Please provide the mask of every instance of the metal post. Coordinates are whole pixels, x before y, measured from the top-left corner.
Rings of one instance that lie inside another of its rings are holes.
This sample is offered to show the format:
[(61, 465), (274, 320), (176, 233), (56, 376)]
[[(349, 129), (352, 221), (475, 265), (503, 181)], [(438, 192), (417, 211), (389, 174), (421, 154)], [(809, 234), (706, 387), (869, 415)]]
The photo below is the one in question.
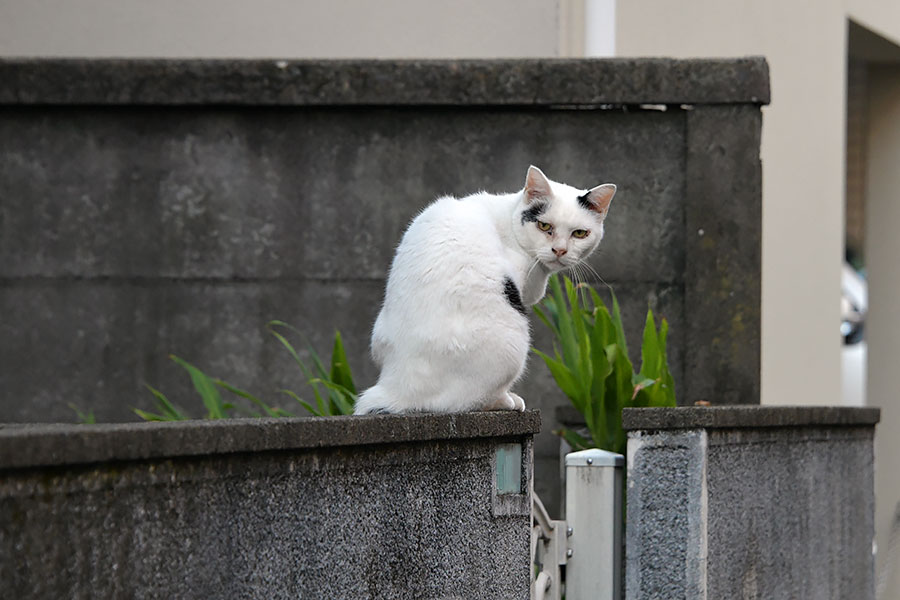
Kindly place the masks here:
[(566, 564), (567, 540), (567, 527), (565, 521), (551, 519), (538, 496), (533, 493), (532, 563), (532, 575), (531, 600), (561, 600), (562, 593), (561, 567)]
[(623, 525), (622, 502), (624, 456), (595, 448), (566, 454), (566, 521), (572, 532), (568, 545), (569, 551), (566, 569), (565, 595), (567, 600), (622, 600), (622, 531)]

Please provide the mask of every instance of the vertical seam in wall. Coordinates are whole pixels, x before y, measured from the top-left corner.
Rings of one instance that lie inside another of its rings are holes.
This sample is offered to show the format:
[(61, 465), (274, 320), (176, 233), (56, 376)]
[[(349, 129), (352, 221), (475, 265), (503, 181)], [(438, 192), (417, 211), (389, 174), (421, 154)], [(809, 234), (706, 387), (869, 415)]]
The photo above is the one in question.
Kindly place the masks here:
[[(688, 287), (690, 283), (685, 275), (687, 271), (687, 262), (689, 254), (690, 234), (687, 229), (688, 219), (689, 186), (688, 175), (690, 140), (690, 128), (689, 111), (681, 109), (683, 132), (683, 144), (682, 149), (683, 153), (681, 171), (684, 176), (683, 185), (681, 192), (684, 201), (681, 207), (681, 229), (684, 234), (682, 251), (683, 251), (684, 262), (682, 266), (681, 313), (684, 319), (683, 323), (686, 325), (689, 318), (688, 315), (692, 314), (691, 308), (688, 304)], [(683, 399), (691, 397), (685, 392), (690, 391), (687, 384), (687, 360), (683, 358), (680, 385), (676, 381), (676, 393), (679, 385), (681, 392), (675, 396)], [(679, 333), (681, 347), (686, 348), (688, 337), (688, 326), (682, 326)]]
[(708, 545), (708, 488), (707, 475), (708, 457), (707, 430), (700, 430), (699, 448), (701, 459), (700, 511), (698, 556), (699, 596), (700, 600), (707, 600), (707, 567)]

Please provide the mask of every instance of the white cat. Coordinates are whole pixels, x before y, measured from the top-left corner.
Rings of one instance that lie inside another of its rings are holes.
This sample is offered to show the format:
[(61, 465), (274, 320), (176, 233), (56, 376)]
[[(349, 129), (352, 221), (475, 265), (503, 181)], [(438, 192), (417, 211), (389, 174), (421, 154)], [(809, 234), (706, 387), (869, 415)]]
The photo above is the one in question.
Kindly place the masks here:
[(371, 354), (382, 370), (377, 384), (361, 393), (355, 408), (356, 414), (417, 411), (456, 412), (475, 410), (525, 410), (523, 399), (509, 390), (523, 373), (531, 342), (526, 308), (541, 300), (550, 274), (583, 261), (599, 244), (603, 236), (603, 223), (617, 186), (607, 183), (586, 191), (549, 180), (536, 166), (528, 169), (524, 190), (499, 196), (483, 192), (460, 199), (441, 197), (414, 218), (400, 242), (390, 270), (383, 306), (373, 327)]

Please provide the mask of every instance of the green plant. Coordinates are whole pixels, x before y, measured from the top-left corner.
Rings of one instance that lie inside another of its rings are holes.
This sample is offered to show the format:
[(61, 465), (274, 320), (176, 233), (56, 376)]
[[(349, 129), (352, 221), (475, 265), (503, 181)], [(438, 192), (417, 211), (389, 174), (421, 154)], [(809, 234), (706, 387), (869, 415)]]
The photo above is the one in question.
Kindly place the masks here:
[(642, 367), (636, 374), (629, 357), (617, 298), (612, 294), (612, 313), (608, 310), (597, 292), (585, 284), (576, 285), (565, 276), (562, 285), (556, 275), (549, 281), (550, 293), (535, 309), (538, 317), (554, 334), (553, 356), (533, 348), (544, 361), (561, 390), (584, 417), (591, 439), (565, 428), (555, 432), (564, 438), (575, 450), (596, 447), (624, 454), (626, 438), (621, 422), (621, 412), (624, 407), (675, 406), (675, 385), (667, 364), (666, 349), (668, 322), (663, 318), (658, 331), (651, 309), (647, 312), (641, 348)]
[[(324, 416), (352, 414), (356, 402), (357, 392), (340, 333), (336, 330), (329, 369), (326, 367), (311, 345), (307, 344), (312, 367), (306, 364), (284, 333), (292, 332), (302, 336), (295, 328), (281, 321), (272, 321), (267, 324), (267, 330), (289, 353), (299, 367), (314, 396), (315, 404), (304, 401), (295, 391), (280, 388), (279, 392), (297, 401), (308, 413), (318, 416)], [(209, 376), (197, 367), (174, 355), (170, 355), (171, 359), (187, 371), (190, 376), (194, 388), (200, 397), (206, 410), (205, 419), (217, 419), (230, 417), (234, 411), (250, 416), (290, 417), (295, 415), (279, 407), (274, 407), (258, 397), (223, 380)], [(149, 385), (145, 385), (155, 398), (156, 413), (133, 408), (136, 414), (145, 420), (156, 421), (185, 420), (191, 418), (185, 411), (178, 409), (161, 391)], [(223, 401), (222, 390), (249, 401), (254, 408), (248, 409), (232, 402)], [(87, 417), (93, 418), (92, 414), (85, 415), (79, 411), (82, 422)]]
[[(348, 415), (353, 413), (357, 397), (357, 391), (353, 379), (352, 372), (347, 359), (340, 332), (336, 331), (331, 355), (330, 368), (326, 369), (323, 363), (311, 345), (306, 344), (313, 364), (312, 368), (305, 364), (294, 347), (277, 328), (292, 331), (302, 336), (295, 328), (281, 321), (271, 321), (267, 326), (270, 333), (285, 347), (301, 370), (312, 390), (316, 401), (315, 407), (302, 400), (294, 393), (289, 390), (280, 390), (299, 402), (310, 413), (317, 416)], [(320, 385), (324, 388), (325, 395), (321, 394)]]
[(89, 410), (86, 412), (82, 411), (78, 406), (70, 402), (68, 404), (69, 408), (73, 410), (76, 414), (79, 423), (84, 424), (95, 424), (96, 420), (93, 411)]

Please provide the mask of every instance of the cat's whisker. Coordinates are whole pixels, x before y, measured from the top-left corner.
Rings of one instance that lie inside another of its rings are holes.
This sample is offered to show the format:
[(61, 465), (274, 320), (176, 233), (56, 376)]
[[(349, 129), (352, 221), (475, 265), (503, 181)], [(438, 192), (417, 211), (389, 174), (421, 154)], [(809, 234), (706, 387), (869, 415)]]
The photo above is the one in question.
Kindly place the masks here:
[(583, 268), (596, 279), (596, 280), (604, 285), (612, 292), (613, 290), (612, 286), (608, 283), (605, 280), (586, 260), (579, 261), (579, 265)]
[(579, 262), (579, 266), (583, 271), (585, 273), (590, 276), (591, 275), (598, 280), (602, 280), (598, 272), (586, 261), (582, 259)]
[(539, 263), (539, 259), (535, 258), (531, 265), (528, 269), (525, 276), (525, 281), (528, 281), (531, 275), (533, 270), (537, 267)]
[(593, 272), (596, 277), (600, 283), (607, 287), (607, 288), (612, 294), (614, 291), (612, 285), (607, 282), (597, 271), (592, 269)]
[(588, 305), (588, 293), (587, 288), (589, 287), (588, 278), (585, 273), (583, 260), (573, 264), (573, 271), (574, 271), (578, 287), (581, 293), (582, 298), (581, 299), (582, 303), (586, 308)]

